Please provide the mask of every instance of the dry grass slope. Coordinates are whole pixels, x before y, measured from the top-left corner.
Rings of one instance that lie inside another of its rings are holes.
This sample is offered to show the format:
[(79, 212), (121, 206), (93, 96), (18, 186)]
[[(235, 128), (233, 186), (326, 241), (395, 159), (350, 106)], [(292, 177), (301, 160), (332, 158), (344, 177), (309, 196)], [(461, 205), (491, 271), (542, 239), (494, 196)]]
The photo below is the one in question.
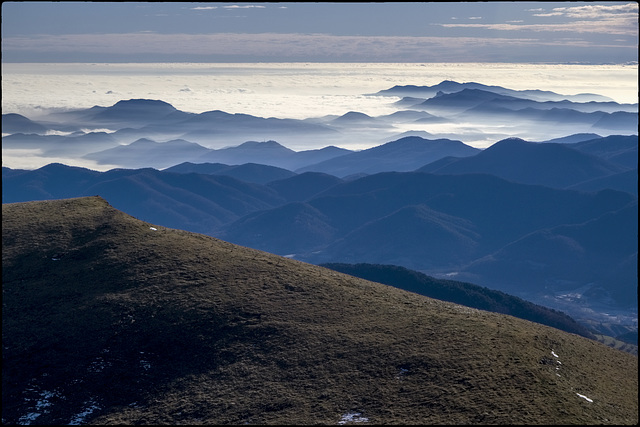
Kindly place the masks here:
[(516, 318), (465, 308), (204, 236), (145, 223), (114, 209), (99, 197), (2, 205), (3, 307), (3, 423), (69, 424), (75, 422), (98, 424), (332, 424), (345, 422), (347, 414), (360, 413), (359, 421), (375, 424), (632, 424), (638, 423), (638, 358), (587, 339)]

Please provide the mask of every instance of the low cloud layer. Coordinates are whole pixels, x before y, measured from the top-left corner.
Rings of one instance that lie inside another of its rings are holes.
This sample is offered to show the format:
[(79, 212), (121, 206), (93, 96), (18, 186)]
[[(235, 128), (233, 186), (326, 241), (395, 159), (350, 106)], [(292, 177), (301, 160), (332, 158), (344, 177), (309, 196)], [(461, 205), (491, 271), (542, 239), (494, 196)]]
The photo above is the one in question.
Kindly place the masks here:
[[(549, 60), (587, 61), (595, 50), (602, 50), (602, 61), (627, 62), (637, 58), (637, 46), (627, 46), (614, 43), (598, 43), (581, 39), (561, 38), (550, 40), (542, 40), (537, 38), (499, 37), (418, 37), (396, 36), (340, 36), (324, 34), (287, 34), (273, 33), (251, 34), (220, 33), (212, 34), (164, 34), (141, 32), (121, 34), (93, 34), (43, 35), (5, 38), (2, 42), (3, 55), (9, 60), (40, 52), (47, 61), (53, 55), (86, 54), (125, 59), (137, 55), (190, 56), (196, 59), (217, 60), (221, 58), (232, 58), (251, 61), (254, 57), (263, 60), (288, 61), (453, 62), (508, 62), (514, 60), (535, 62)], [(484, 26), (487, 24), (463, 24), (469, 26)], [(501, 24), (503, 29), (515, 24)]]

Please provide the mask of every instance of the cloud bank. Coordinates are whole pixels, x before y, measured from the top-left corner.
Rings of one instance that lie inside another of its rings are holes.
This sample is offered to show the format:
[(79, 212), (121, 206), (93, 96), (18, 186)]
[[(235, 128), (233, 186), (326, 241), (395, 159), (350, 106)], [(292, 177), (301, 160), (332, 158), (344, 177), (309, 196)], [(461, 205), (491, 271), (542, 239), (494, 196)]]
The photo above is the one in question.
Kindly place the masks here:
[[(607, 54), (603, 61), (624, 62), (631, 57), (637, 57), (637, 46), (627, 46), (609, 42), (602, 43), (578, 39), (560, 39), (542, 40), (532, 37), (426, 37), (404, 36), (344, 36), (325, 34), (272, 33), (252, 34), (223, 33), (209, 34), (162, 34), (151, 32), (138, 32), (119, 34), (90, 34), (44, 35), (5, 38), (2, 42), (4, 58), (18, 58), (23, 54), (40, 53), (46, 62), (56, 62), (51, 60), (51, 55), (88, 54), (133, 59), (139, 55), (192, 56), (194, 61), (233, 58), (240, 60), (244, 58), (278, 61), (423, 62), (512, 62), (516, 59), (534, 62), (554, 61), (554, 56), (569, 61), (582, 61), (582, 55), (592, 55), (595, 48)], [(511, 24), (501, 24), (498, 29), (508, 29), (519, 25)], [(459, 24), (485, 27), (491, 24)], [(541, 53), (533, 47), (547, 46)]]
[(541, 23), (527, 23), (521, 22), (516, 24), (507, 22), (480, 24), (465, 23), (445, 24), (439, 24), (447, 28), (468, 28), (509, 31), (557, 32), (623, 35), (638, 38), (638, 3), (633, 3), (621, 5), (591, 5), (568, 7), (558, 7), (548, 11), (541, 9), (529, 9), (533, 17), (541, 18), (558, 17), (567, 18), (560, 21)]

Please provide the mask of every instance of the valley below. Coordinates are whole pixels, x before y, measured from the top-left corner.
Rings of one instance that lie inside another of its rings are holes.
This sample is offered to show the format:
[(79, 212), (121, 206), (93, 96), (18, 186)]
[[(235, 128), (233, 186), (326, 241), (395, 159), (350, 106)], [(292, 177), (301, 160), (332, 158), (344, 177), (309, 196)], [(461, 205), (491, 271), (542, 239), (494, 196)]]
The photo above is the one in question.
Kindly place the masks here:
[[(170, 227), (203, 233), (239, 244), (312, 263), (335, 262), (363, 262), (399, 265), (438, 277), (463, 280), (507, 292), (571, 313), (582, 321), (612, 323), (637, 330), (637, 104), (619, 104), (597, 94), (563, 96), (552, 92), (517, 90), (480, 84), (445, 81), (435, 86), (396, 86), (370, 95), (391, 100), (398, 112), (374, 118), (358, 112), (303, 120), (267, 118), (213, 111), (196, 114), (183, 112), (160, 100), (123, 100), (112, 106), (53, 113), (34, 120), (15, 114), (3, 114), (3, 203), (95, 195), (105, 197), (113, 206), (139, 218)], [(478, 148), (444, 134), (434, 134), (418, 129), (445, 123), (505, 123), (503, 138), (486, 148)], [(4, 156), (14, 150), (36, 150), (43, 159), (70, 156), (114, 166), (104, 172), (56, 163), (30, 170), (8, 168)], [(330, 144), (318, 149), (295, 151), (276, 141), (295, 139), (313, 141), (373, 140), (387, 139), (366, 149), (354, 150)], [(575, 133), (538, 142), (519, 138), (534, 128), (556, 135), (558, 131)], [(245, 141), (222, 148), (207, 148), (223, 142)], [(393, 134), (408, 125), (414, 131)], [(111, 129), (116, 131), (85, 131), (81, 129)], [(270, 140), (251, 140), (258, 134)]]
[[(84, 422), (101, 423), (381, 423), (532, 423), (637, 424), (638, 104), (621, 104), (597, 94), (568, 95), (445, 80), (434, 86), (396, 86), (369, 94), (397, 109), (394, 113), (374, 117), (353, 110), (345, 115), (289, 119), (212, 111), (189, 113), (156, 99), (123, 99), (110, 106), (50, 112), (29, 118), (15, 113), (2, 114), (3, 290), (3, 391), (3, 423), (50, 424)], [(97, 384), (102, 380), (122, 391), (110, 397)]]

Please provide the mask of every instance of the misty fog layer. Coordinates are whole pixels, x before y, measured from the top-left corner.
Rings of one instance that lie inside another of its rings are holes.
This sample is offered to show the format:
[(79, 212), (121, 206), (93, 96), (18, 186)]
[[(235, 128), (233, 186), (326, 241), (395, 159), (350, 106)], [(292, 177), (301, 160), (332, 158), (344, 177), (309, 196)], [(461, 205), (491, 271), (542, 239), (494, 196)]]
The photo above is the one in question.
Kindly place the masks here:
[[(188, 152), (175, 159), (166, 145), (164, 159), (158, 149), (153, 157), (131, 155), (136, 151), (120, 149), (143, 138), (158, 143), (180, 140), (212, 150), (238, 146), (248, 141), (275, 141), (291, 150), (302, 151), (334, 146), (349, 150), (367, 149), (410, 135), (433, 139), (443, 138), (460, 141), (470, 146), (483, 149), (505, 138), (516, 137), (530, 141), (543, 141), (584, 133), (603, 135), (637, 133), (637, 125), (617, 116), (637, 113), (637, 66), (531, 65), (521, 64), (343, 64), (3, 64), (3, 114), (19, 114), (44, 125), (44, 130), (26, 129), (39, 137), (3, 138), (3, 166), (32, 169), (54, 162), (105, 170), (115, 167), (169, 167), (181, 161), (199, 161)], [(473, 99), (462, 100), (454, 97), (434, 99), (436, 94), (393, 92), (391, 87), (434, 86), (442, 81), (479, 82), (491, 86), (497, 85), (515, 91), (536, 90), (551, 91), (575, 100), (573, 104), (541, 99), (515, 105), (481, 97), (487, 94), (475, 93)], [(125, 122), (57, 113), (115, 106), (118, 102), (135, 99), (162, 101), (184, 117), (191, 115), (193, 119), (155, 123)], [(224, 129), (210, 124), (222, 117), (228, 122)], [(3, 125), (3, 136), (15, 133)]]

